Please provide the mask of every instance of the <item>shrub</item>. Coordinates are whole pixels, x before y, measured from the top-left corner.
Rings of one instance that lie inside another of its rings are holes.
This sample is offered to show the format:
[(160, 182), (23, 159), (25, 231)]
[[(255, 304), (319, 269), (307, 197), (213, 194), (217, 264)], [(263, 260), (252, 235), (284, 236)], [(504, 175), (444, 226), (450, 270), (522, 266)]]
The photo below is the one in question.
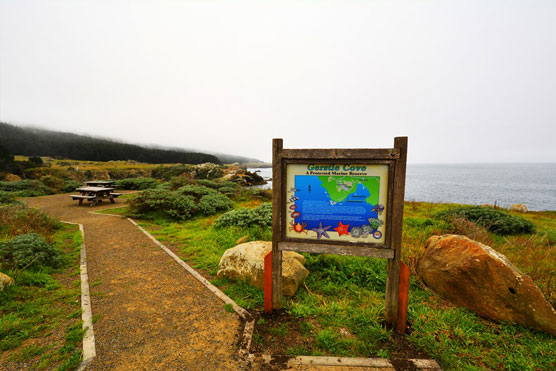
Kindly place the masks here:
[(75, 191), (75, 189), (80, 187), (81, 185), (82, 184), (78, 182), (73, 180), (66, 180), (61, 190), (63, 193), (71, 192)]
[(223, 194), (227, 195), (228, 197), (237, 195), (238, 193), (238, 188), (224, 186), (219, 188), (218, 187), (218, 191)]
[(118, 180), (115, 184), (116, 188), (122, 189), (135, 190), (144, 190), (154, 188), (158, 185), (157, 179), (140, 177), (138, 178), (129, 178)]
[(228, 197), (224, 195), (219, 193), (205, 195), (201, 197), (198, 203), (199, 209), (200, 212), (206, 215), (212, 215), (220, 211), (225, 211), (229, 210), (233, 207), (233, 203)]
[(214, 181), (203, 179), (198, 179), (200, 180), (196, 180), (196, 183), (203, 186), (215, 189), (217, 189), (222, 186), (221, 183), (218, 183)]
[(535, 225), (530, 221), (521, 217), (512, 215), (506, 212), (488, 207), (474, 206), (464, 206), (439, 212), (432, 216), (435, 218), (451, 221), (457, 218), (462, 218), (474, 223), (484, 228), (493, 233), (504, 235), (515, 235), (535, 232)]
[(250, 192), (252, 197), (265, 201), (271, 201), (272, 199), (272, 191), (268, 189), (252, 188), (248, 191)]
[(144, 191), (130, 202), (130, 210), (132, 215), (143, 217), (153, 217), (155, 214), (164, 215), (171, 218), (184, 220), (199, 213), (206, 215), (212, 215), (219, 211), (225, 211), (233, 208), (233, 203), (229, 198), (215, 190), (204, 186), (186, 185), (175, 191), (160, 188)]
[(3, 269), (27, 268), (32, 269), (38, 269), (43, 266), (55, 268), (62, 266), (64, 263), (64, 256), (62, 251), (52, 246), (41, 236), (35, 233), (19, 235), (9, 241), (0, 243), (0, 264)]
[(58, 190), (62, 189), (64, 185), (64, 181), (60, 178), (49, 175), (45, 175), (40, 178), (40, 181), (48, 187)]
[(195, 181), (190, 174), (185, 174), (178, 176), (171, 179), (166, 183), (170, 186), (168, 188), (172, 190), (176, 190), (177, 189), (184, 186), (193, 184), (196, 182)]
[(16, 197), (26, 197), (41, 196), (54, 193), (54, 190), (41, 182), (36, 180), (21, 180), (13, 182), (0, 181), (0, 191), (13, 192)]
[(2, 191), (0, 191), (0, 205), (6, 205), (18, 203), (19, 202), (15, 199), (15, 195), (13, 193)]
[(170, 180), (171, 178), (179, 176), (185, 174), (190, 174), (194, 171), (194, 166), (190, 165), (176, 165), (174, 166), (161, 166), (156, 168), (152, 170), (152, 177), (159, 179), (166, 180)]
[(254, 209), (241, 208), (230, 211), (220, 216), (214, 223), (215, 228), (219, 228), (231, 226), (249, 227), (250, 226), (259, 226), (263, 227), (272, 225), (272, 205), (269, 203), (265, 203)]
[(58, 227), (59, 223), (54, 219), (37, 209), (27, 207), (19, 202), (15, 204), (0, 206), (0, 236), (15, 236), (19, 234), (30, 233), (38, 233), (47, 236), (53, 233)]
[(176, 219), (186, 219), (197, 213), (198, 209), (194, 202), (194, 197), (179, 194), (168, 190), (160, 189), (152, 189), (144, 191), (130, 201), (130, 210), (132, 215), (144, 217), (149, 217), (149, 214), (161, 214)]
[(43, 161), (41, 157), (37, 156), (33, 156), (28, 159), (29, 164), (32, 166), (39, 166), (43, 165)]
[(205, 195), (214, 194), (218, 194), (218, 191), (215, 190), (204, 186), (192, 185), (187, 185), (178, 189), (177, 192), (181, 194), (194, 196), (198, 198)]

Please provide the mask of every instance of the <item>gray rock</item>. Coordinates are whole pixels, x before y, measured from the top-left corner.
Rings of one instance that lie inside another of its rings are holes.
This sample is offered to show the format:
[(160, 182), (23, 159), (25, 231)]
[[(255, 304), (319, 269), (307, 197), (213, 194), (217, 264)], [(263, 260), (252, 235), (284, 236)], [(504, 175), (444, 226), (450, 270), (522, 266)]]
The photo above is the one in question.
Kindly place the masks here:
[[(272, 243), (267, 241), (253, 241), (238, 245), (226, 251), (220, 260), (217, 277), (242, 280), (262, 289), (264, 288), (264, 257), (272, 248)], [(300, 283), (304, 281), (310, 272), (303, 265), (305, 262), (305, 258), (296, 252), (284, 251), (282, 265), (282, 291), (285, 296), (291, 296), (295, 295)]]

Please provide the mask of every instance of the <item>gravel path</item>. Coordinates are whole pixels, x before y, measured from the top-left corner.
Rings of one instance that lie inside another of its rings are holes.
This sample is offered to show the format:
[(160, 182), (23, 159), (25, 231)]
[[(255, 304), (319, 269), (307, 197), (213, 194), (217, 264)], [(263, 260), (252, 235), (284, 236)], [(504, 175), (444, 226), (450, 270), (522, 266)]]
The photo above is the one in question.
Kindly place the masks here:
[(30, 206), (39, 208), (60, 220), (83, 224), (87, 251), (89, 279), (91, 287), (93, 317), (98, 320), (94, 323), (97, 357), (86, 369), (93, 370), (235, 370), (242, 368), (237, 360), (238, 346), (238, 336), (243, 329), (237, 314), (224, 311), (224, 303), (196, 280), (127, 220), (111, 216), (93, 215), (91, 211), (114, 206), (106, 203), (91, 208), (86, 204), (79, 206), (67, 194), (25, 199)]

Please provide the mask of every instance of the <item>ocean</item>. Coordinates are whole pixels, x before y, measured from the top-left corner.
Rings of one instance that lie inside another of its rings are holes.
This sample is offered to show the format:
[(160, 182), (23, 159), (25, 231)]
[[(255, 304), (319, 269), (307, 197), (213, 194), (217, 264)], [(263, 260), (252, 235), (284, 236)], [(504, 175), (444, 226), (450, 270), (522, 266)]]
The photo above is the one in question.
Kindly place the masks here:
[[(556, 163), (524, 163), (520, 164), (407, 164), (405, 199), (409, 201), (417, 201), (471, 204), (477, 205), (484, 204), (496, 204), (502, 207), (508, 207), (512, 204), (524, 203), (531, 211), (556, 210)], [(256, 171), (267, 180), (272, 178), (272, 168), (256, 168), (248, 171)], [(270, 182), (261, 188), (272, 188)]]

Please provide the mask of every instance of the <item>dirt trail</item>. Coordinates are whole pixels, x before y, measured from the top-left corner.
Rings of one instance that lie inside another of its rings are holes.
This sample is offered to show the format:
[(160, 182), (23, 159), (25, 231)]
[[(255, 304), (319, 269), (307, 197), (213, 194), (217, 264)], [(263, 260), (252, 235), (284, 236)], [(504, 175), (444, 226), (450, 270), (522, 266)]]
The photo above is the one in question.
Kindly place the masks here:
[(94, 323), (97, 357), (86, 370), (241, 370), (237, 357), (238, 334), (243, 330), (238, 315), (224, 311), (224, 303), (198, 282), (126, 219), (110, 216), (94, 215), (89, 212), (112, 206), (106, 203), (93, 207), (86, 205), (78, 206), (66, 194), (25, 199), (30, 206), (39, 208), (60, 220), (84, 224), (93, 317), (98, 320)]

